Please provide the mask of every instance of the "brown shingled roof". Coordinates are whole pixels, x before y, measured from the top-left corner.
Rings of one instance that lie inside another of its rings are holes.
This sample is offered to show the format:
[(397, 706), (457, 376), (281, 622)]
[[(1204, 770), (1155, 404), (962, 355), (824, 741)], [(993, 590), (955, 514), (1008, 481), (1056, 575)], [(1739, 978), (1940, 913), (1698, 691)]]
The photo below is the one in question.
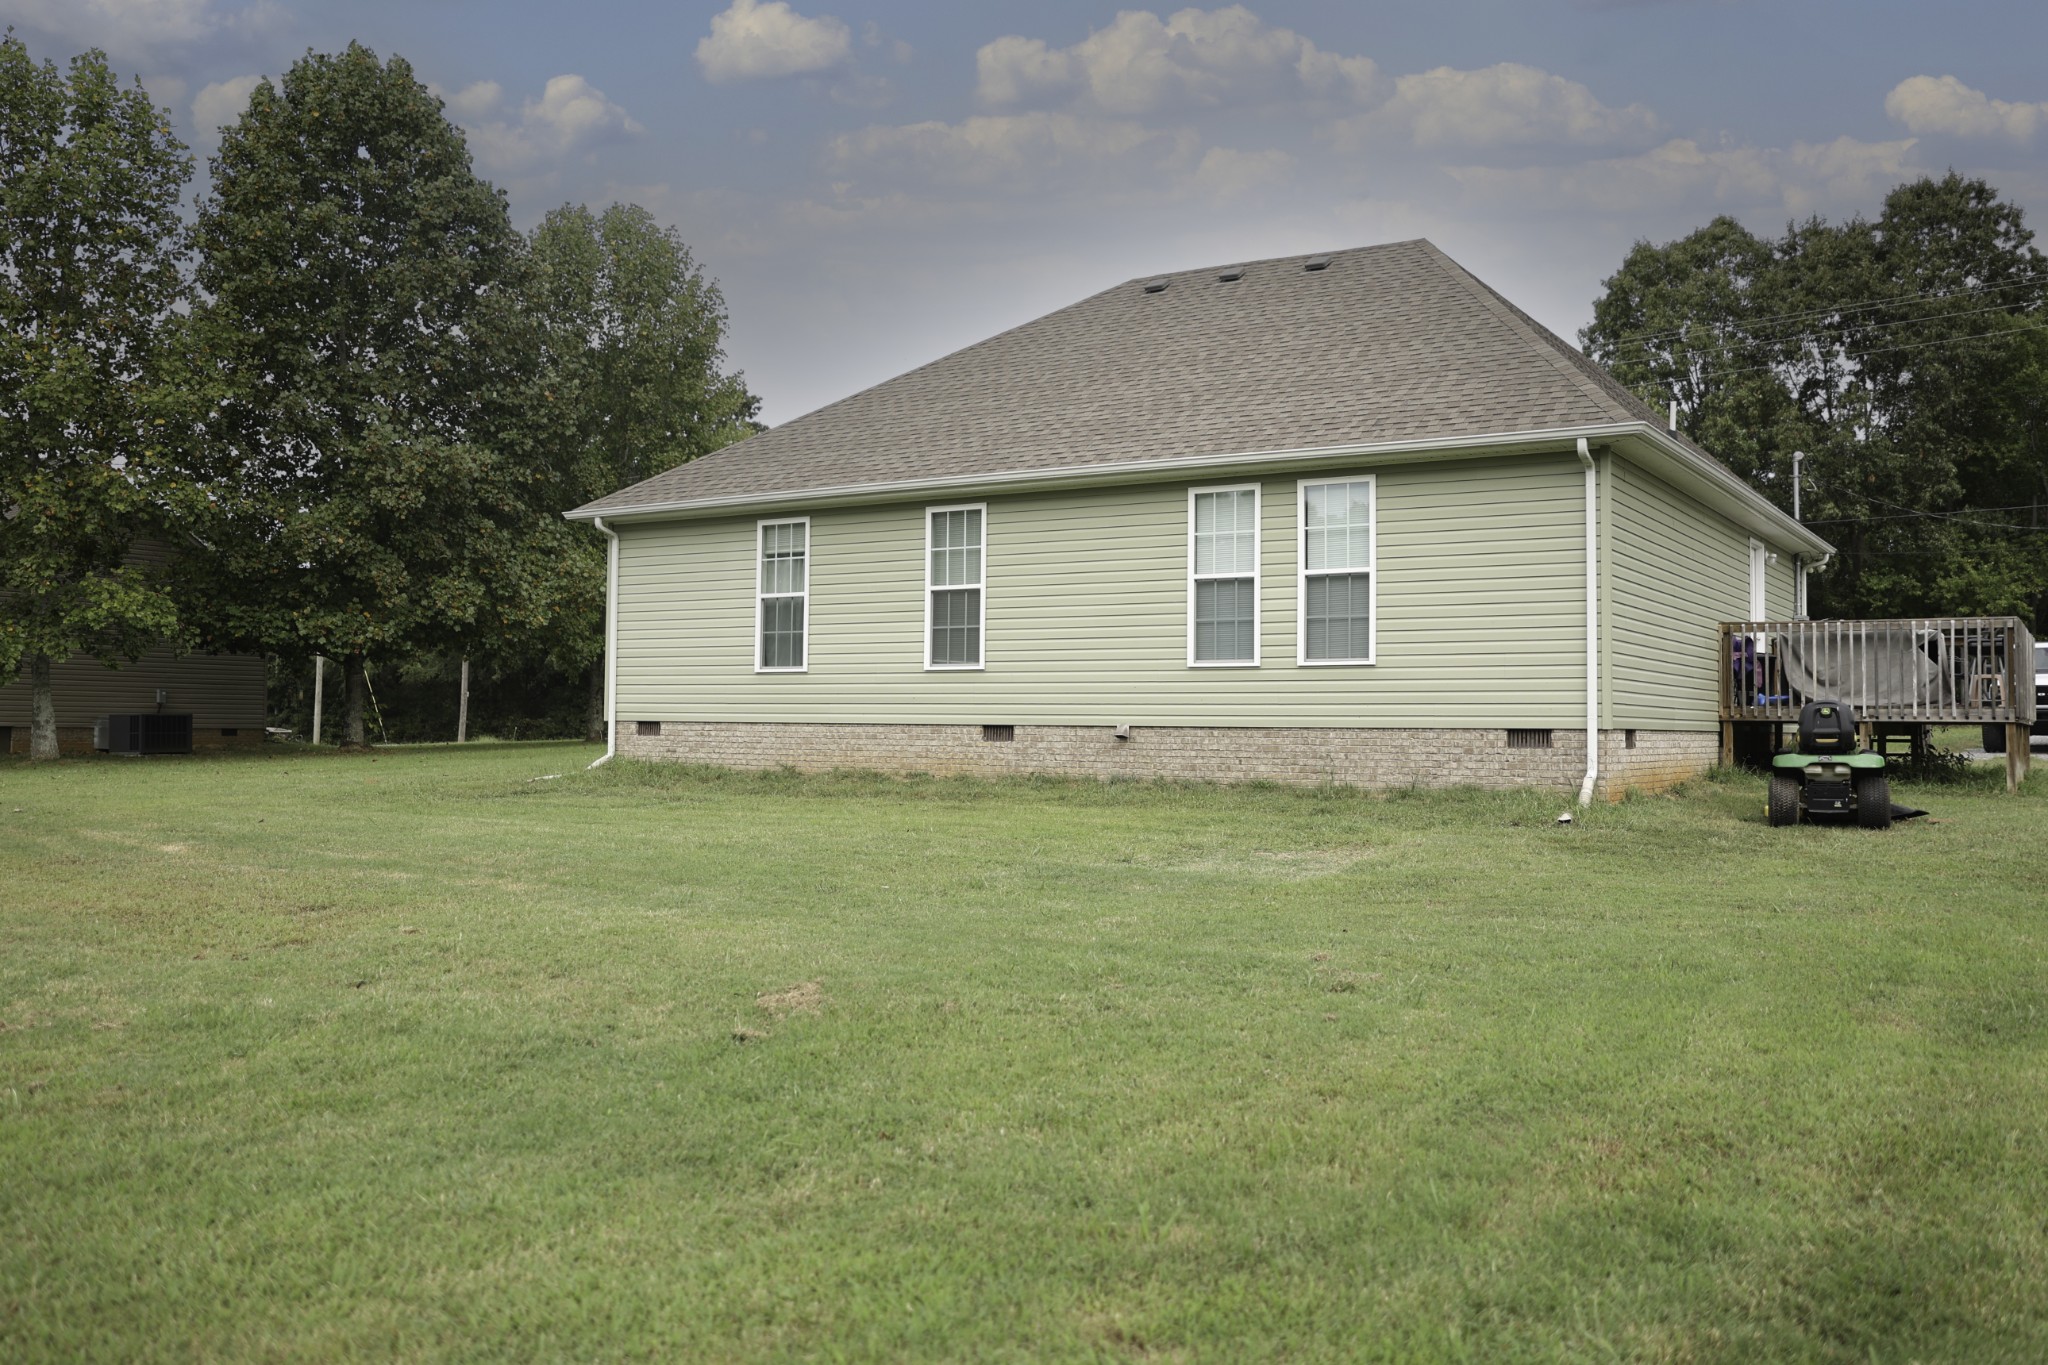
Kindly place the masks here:
[(1218, 279), (1221, 268), (1174, 273), (1157, 293), (1138, 279), (1109, 289), (578, 509), (578, 517), (732, 499), (803, 495), (846, 486), (975, 479), (1000, 474), (1201, 456), (1562, 429), (1661, 420), (1612, 378), (1428, 243), (1419, 240), (1327, 253), (1327, 269), (1307, 271), (1308, 256), (1253, 262), (1233, 283)]

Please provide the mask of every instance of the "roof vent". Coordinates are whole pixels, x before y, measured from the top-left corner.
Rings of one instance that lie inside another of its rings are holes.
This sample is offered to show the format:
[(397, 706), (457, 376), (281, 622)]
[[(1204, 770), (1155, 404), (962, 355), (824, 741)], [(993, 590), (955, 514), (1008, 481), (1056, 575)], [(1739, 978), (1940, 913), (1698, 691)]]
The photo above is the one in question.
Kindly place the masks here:
[(1226, 269), (1220, 272), (1217, 277), (1220, 282), (1236, 282), (1244, 278), (1245, 268), (1241, 266)]
[(1169, 280), (1165, 278), (1158, 278), (1146, 282), (1143, 287), (1144, 292), (1154, 294), (1162, 292), (1168, 287)]
[(1308, 259), (1304, 264), (1304, 270), (1310, 272), (1319, 272), (1325, 270), (1330, 266), (1332, 257), (1326, 256), (1316, 256)]

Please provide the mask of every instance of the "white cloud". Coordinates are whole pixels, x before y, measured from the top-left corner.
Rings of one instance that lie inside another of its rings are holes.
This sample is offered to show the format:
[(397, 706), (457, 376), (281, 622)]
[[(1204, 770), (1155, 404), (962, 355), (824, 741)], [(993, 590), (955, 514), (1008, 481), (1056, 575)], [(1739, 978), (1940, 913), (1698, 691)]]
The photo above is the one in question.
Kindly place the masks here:
[(1332, 130), (1339, 146), (1352, 150), (1379, 136), (1403, 136), (1422, 148), (1491, 148), (1540, 145), (1606, 146), (1646, 142), (1662, 128), (1654, 112), (1637, 103), (1619, 109), (1602, 104), (1586, 85), (1519, 63), (1503, 63), (1482, 69), (1462, 70), (1445, 67), (1397, 78), (1392, 99), (1375, 111), (1338, 123)]
[(475, 82), (459, 91), (449, 94), (436, 90), (442, 97), (449, 111), (461, 119), (482, 119), (497, 111), (503, 103), (504, 93), (502, 86), (495, 81), (483, 80)]
[(1913, 133), (1983, 138), (2001, 138), (2022, 146), (2029, 145), (2037, 131), (2048, 127), (2048, 102), (2032, 103), (1997, 100), (1951, 76), (1934, 77), (1919, 75), (1900, 82), (1885, 98), (1886, 113)]
[(731, 7), (711, 19), (711, 33), (699, 41), (694, 54), (707, 79), (715, 82), (821, 73), (846, 62), (852, 46), (852, 35), (846, 24), (831, 16), (807, 17), (797, 14), (785, 0), (733, 0)]
[(1802, 216), (1829, 206), (1867, 206), (1893, 185), (1917, 172), (1911, 161), (1914, 140), (1869, 143), (1843, 137), (1827, 143), (1796, 143), (1787, 148), (1736, 147), (1706, 148), (1691, 140), (1677, 138), (1641, 154), (1588, 161), (1574, 166), (1507, 169), (1467, 166), (1446, 169), (1474, 197), (1534, 208), (1613, 214), (1638, 214), (1678, 207), (1735, 211), (1767, 208)]
[(481, 163), (494, 170), (519, 171), (644, 133), (645, 127), (580, 75), (566, 74), (549, 78), (540, 99), (524, 101), (516, 116), (494, 117), (504, 105), (503, 90), (496, 82), (480, 81), (443, 100), (465, 118), (465, 132)]
[(1195, 149), (1192, 134), (1154, 130), (1133, 121), (1079, 116), (1061, 112), (1036, 111), (1024, 114), (971, 117), (955, 125), (936, 121), (894, 126), (879, 125), (833, 138), (827, 154), (838, 172), (861, 177), (900, 177), (931, 183), (1025, 192), (1056, 180), (1065, 182), (1101, 179), (1113, 171), (1119, 178), (1135, 172), (1184, 167), (1193, 162)]
[(1273, 190), (1285, 184), (1292, 178), (1295, 163), (1292, 155), (1280, 150), (1245, 151), (1214, 146), (1206, 152), (1189, 178), (1189, 186), (1197, 192), (1216, 199), (1231, 200), (1246, 198), (1256, 193)]
[(211, 83), (201, 88), (191, 103), (192, 124), (195, 141), (210, 145), (217, 139), (220, 128), (237, 122), (248, 107), (251, 95), (263, 78), (257, 75), (246, 75)]
[(259, 35), (281, 24), (285, 12), (275, 0), (258, 0), (230, 7), (211, 0), (7, 0), (0, 8), (0, 19), (45, 35), (75, 50), (97, 45), (122, 61), (151, 61), (175, 50), (235, 37)]
[(1069, 48), (1053, 48), (1042, 40), (1008, 35), (983, 46), (977, 54), (979, 98), (991, 106), (1080, 102), (1105, 113), (1129, 116), (1168, 110), (1280, 103), (1308, 98), (1358, 100), (1370, 98), (1379, 85), (1378, 67), (1369, 59), (1327, 53), (1294, 31), (1270, 26), (1240, 5), (1209, 11), (1187, 8), (1163, 19), (1149, 10), (1124, 11), (1108, 26)]

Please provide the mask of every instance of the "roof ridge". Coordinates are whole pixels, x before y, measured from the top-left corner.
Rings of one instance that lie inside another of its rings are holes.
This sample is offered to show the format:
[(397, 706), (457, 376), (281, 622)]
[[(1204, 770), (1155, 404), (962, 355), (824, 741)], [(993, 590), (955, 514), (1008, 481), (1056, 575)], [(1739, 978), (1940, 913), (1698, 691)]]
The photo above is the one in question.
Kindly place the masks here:
[(1562, 340), (1535, 323), (1502, 296), (1426, 239), (1419, 239), (1424, 249), (1444, 272), (1464, 287), (1486, 308), (1525, 340), (1532, 343), (1571, 383), (1595, 402), (1600, 409), (1619, 420), (1641, 420), (1641, 414), (1628, 411), (1613, 401), (1614, 397), (1561, 351)]
[(1332, 248), (1261, 258), (1236, 258), (1204, 266), (1154, 271), (1128, 278), (1112, 288), (1121, 288), (1163, 278), (1204, 274), (1223, 269), (1256, 267), (1310, 260), (1319, 257), (1335, 258), (1341, 256), (1382, 252), (1401, 247), (1423, 246), (1435, 250), (1426, 238), (1419, 237), (1387, 242)]

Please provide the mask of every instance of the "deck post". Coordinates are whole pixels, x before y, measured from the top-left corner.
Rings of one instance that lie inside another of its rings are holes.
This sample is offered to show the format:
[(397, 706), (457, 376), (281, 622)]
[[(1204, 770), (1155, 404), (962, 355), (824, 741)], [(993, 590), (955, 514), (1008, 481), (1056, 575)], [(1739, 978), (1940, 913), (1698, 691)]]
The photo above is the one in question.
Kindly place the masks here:
[(2030, 727), (2022, 723), (2009, 723), (2006, 727), (2006, 749), (2008, 788), (2009, 795), (2017, 793), (2030, 765)]
[(1724, 718), (1721, 723), (1720, 766), (1724, 768), (1732, 768), (1735, 761), (1734, 722)]

